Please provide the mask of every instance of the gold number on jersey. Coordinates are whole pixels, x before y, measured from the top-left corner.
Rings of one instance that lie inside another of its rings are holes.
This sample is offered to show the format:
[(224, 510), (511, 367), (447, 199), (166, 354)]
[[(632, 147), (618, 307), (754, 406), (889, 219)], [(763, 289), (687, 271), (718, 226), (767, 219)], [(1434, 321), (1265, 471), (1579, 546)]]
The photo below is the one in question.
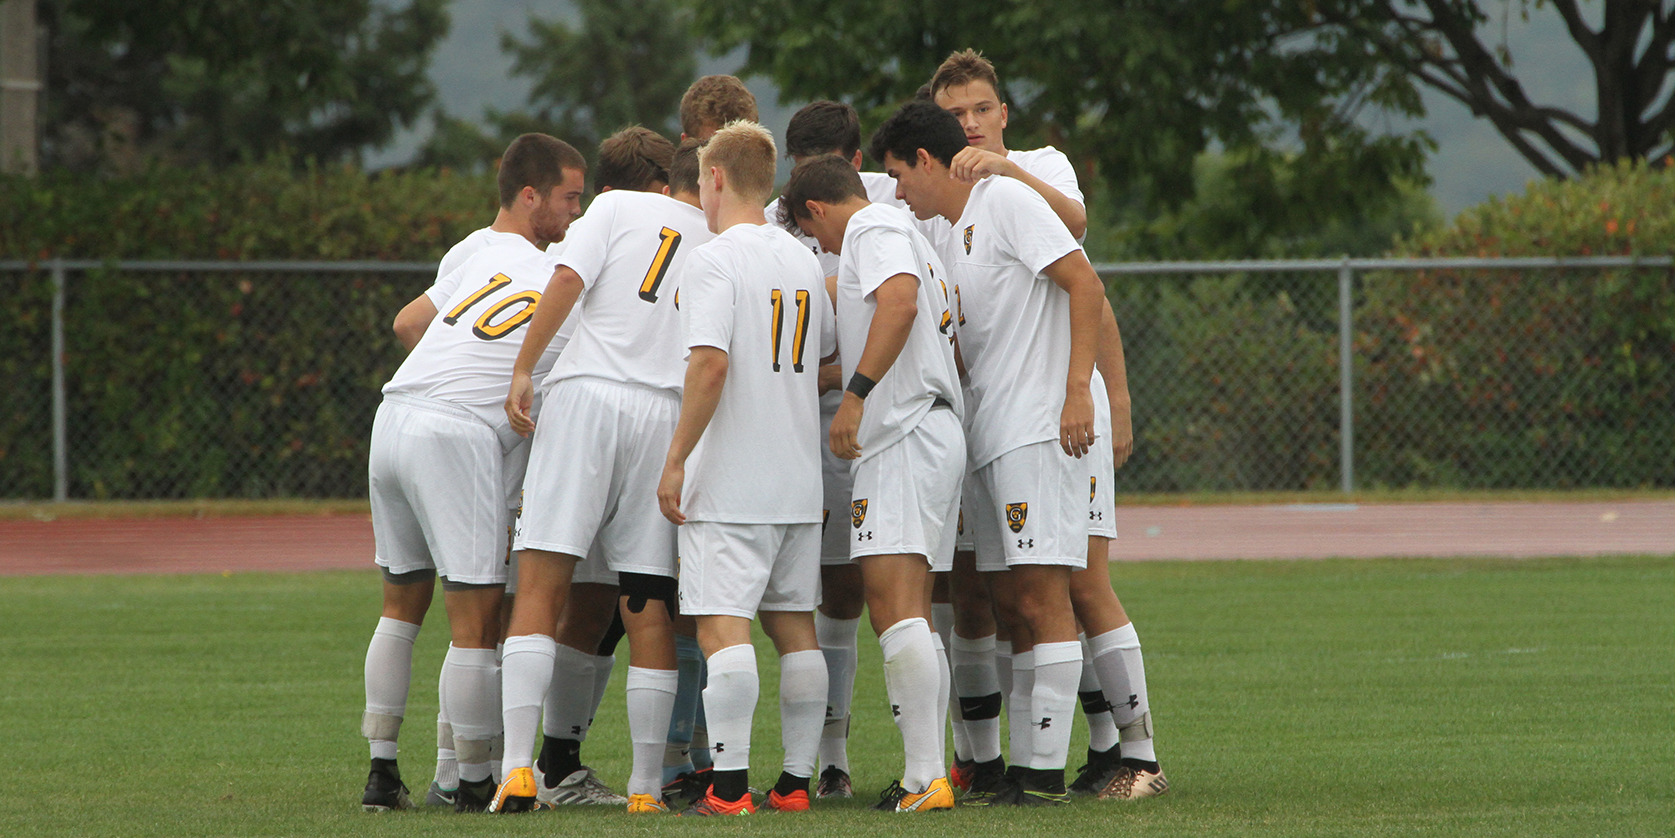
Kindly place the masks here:
[[(951, 330), (953, 319), (950, 310), (945, 308), (940, 319), (939, 326), (939, 331), (946, 336), (951, 343), (955, 341), (955, 337)], [(938, 280), (944, 295), (945, 305), (948, 299), (948, 291), (946, 282)], [(930, 270), (929, 265), (927, 265), (927, 270)]]
[[(480, 317), (473, 326), (473, 334), (482, 340), (497, 340), (511, 333), (531, 319), (535, 308), (541, 298), (541, 293), (533, 290), (527, 290), (510, 296), (493, 306)], [(516, 307), (515, 311), (498, 323), (492, 322), (498, 317)]]
[[(795, 293), (796, 315), (793, 338), (792, 357), (793, 372), (802, 373), (805, 368), (803, 360), (810, 317), (810, 291), (800, 290)], [(780, 357), (781, 335), (784, 322), (784, 302), (781, 289), (773, 289), (771, 293), (772, 321), (771, 332), (773, 371), (780, 372), (782, 368)]]
[(443, 322), (448, 325), (454, 325), (464, 313), (495, 291), (511, 283), (512, 279), (498, 272), (487, 284), (463, 300), (443, 318)]
[(960, 289), (957, 283), (954, 288), (954, 301), (957, 318), (957, 322), (962, 326), (965, 325), (966, 320), (963, 314), (963, 305), (961, 302)]
[(660, 244), (639, 290), (638, 294), (641, 299), (651, 303), (657, 303), (657, 291), (664, 279), (681, 240), (681, 234), (672, 229), (665, 227), (660, 230)]

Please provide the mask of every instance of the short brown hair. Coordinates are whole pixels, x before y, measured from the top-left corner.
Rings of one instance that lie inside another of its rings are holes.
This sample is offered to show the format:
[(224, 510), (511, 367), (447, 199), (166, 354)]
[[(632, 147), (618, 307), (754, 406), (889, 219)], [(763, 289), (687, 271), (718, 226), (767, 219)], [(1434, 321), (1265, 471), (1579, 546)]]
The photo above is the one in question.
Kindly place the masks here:
[(732, 191), (739, 196), (760, 206), (767, 201), (773, 190), (777, 154), (772, 134), (758, 123), (740, 120), (729, 123), (714, 134), (699, 152), (700, 176), (712, 168), (719, 168), (726, 173)]
[(858, 114), (852, 106), (834, 101), (823, 100), (810, 103), (793, 115), (786, 130), (786, 155), (795, 158), (804, 158), (827, 153), (834, 153), (852, 158), (860, 148), (861, 135)]
[(730, 75), (709, 75), (698, 79), (690, 86), (681, 99), (679, 113), (682, 130), (687, 137), (701, 138), (707, 128), (711, 133), (731, 122), (741, 120), (754, 122), (758, 120), (757, 102), (754, 96), (737, 77)]
[(544, 196), (563, 181), (565, 169), (574, 169), (586, 174), (587, 164), (581, 154), (568, 143), (546, 134), (529, 132), (514, 139), (502, 155), (497, 176), (497, 184), (501, 207), (510, 207), (525, 186), (533, 187), (539, 195)]
[(930, 92), (932, 97), (945, 88), (952, 86), (965, 85), (975, 81), (987, 82), (999, 97), (1001, 93), (998, 77), (993, 65), (979, 52), (970, 48), (953, 53), (942, 63), (934, 74), (930, 83)]
[(812, 216), (806, 204), (811, 200), (829, 204), (841, 203), (852, 198), (867, 198), (866, 189), (850, 160), (835, 154), (825, 154), (806, 159), (794, 168), (778, 202), (777, 221), (792, 233), (801, 233), (795, 220)]
[(644, 127), (634, 125), (621, 130), (600, 143), (596, 179), (596, 187), (602, 191), (607, 188), (649, 192), (655, 186), (669, 182), (668, 170), (675, 152), (674, 145), (666, 138)]
[(704, 145), (704, 141), (689, 137), (683, 141), (675, 153), (669, 171), (669, 185), (671, 195), (688, 194), (698, 194), (699, 152)]

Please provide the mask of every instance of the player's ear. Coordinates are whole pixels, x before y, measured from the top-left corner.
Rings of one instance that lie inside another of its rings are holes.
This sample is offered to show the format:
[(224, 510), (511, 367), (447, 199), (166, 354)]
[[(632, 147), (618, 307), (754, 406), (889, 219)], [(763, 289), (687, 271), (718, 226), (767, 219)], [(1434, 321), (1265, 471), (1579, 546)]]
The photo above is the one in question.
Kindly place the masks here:
[(539, 194), (533, 186), (526, 185), (519, 191), (519, 201), (526, 205), (531, 205), (538, 202)]
[(920, 148), (915, 151), (916, 161), (916, 166), (921, 167), (929, 165), (934, 158), (930, 154), (927, 149)]
[(671, 196), (671, 187), (666, 184), (660, 189), (660, 193), (666, 196)]
[(1003, 129), (1007, 127), (1008, 121), (1008, 108), (1006, 104), (1002, 103), (999, 108), (1000, 118), (1000, 128)]
[(854, 154), (851, 160), (852, 164), (857, 171), (862, 170), (863, 164), (863, 159), (862, 152), (858, 149)]
[(804, 202), (811, 218), (817, 219), (823, 221), (826, 215), (824, 207), (817, 201), (811, 199)]

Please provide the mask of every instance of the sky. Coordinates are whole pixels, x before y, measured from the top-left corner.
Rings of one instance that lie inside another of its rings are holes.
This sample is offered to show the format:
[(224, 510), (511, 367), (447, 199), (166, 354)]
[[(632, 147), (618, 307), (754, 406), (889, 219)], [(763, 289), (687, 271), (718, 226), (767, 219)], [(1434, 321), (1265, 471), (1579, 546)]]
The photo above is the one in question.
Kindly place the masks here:
[[(509, 75), (511, 61), (500, 49), (501, 32), (518, 32), (531, 14), (576, 23), (577, 15), (571, 0), (468, 0), (451, 4), (452, 30), (433, 56), (431, 71), (441, 105), (454, 117), (479, 117), (487, 106), (509, 111), (524, 106), (529, 82)], [(1538, 173), (1484, 120), (1474, 118), (1464, 105), (1428, 89), (1424, 92), (1428, 116), (1418, 122), (1373, 118), (1372, 125), (1397, 130), (1424, 128), (1438, 144), (1427, 166), (1433, 178), (1432, 194), (1447, 217), (1494, 195), (1520, 192)], [(1487, 1), (1495, 18), (1487, 24), (1488, 36), (1498, 43), (1503, 37), (1514, 61), (1514, 71), (1534, 101), (1571, 109), (1585, 118), (1592, 118), (1594, 95), (1589, 68), (1551, 7), (1532, 8), (1529, 22), (1519, 13), (1522, 3)], [(764, 125), (781, 137), (790, 116), (803, 102), (779, 104), (775, 86), (764, 77), (744, 80), (757, 95)], [(410, 159), (430, 127), (427, 121), (399, 135), (391, 145), (367, 156), (366, 163), (373, 167), (404, 163)], [(742, 51), (729, 55), (701, 58), (699, 73), (734, 72), (743, 62)], [(1593, 5), (1584, 5), (1585, 10), (1600, 14)]]

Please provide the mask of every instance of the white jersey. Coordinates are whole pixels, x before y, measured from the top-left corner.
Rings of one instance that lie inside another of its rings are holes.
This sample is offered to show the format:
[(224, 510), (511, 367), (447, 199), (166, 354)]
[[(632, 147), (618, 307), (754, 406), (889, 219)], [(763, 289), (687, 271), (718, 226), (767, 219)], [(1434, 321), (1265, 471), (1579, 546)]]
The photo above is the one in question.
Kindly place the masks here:
[[(906, 209), (906, 204), (896, 198), (896, 181), (886, 174), (873, 172), (859, 172), (868, 202)], [(797, 241), (810, 249), (818, 258), (825, 276), (835, 276), (838, 272), (839, 259), (838, 255), (824, 250), (815, 239), (796, 231), (789, 231)], [(771, 204), (765, 210), (769, 223), (778, 224), (778, 200)]]
[(684, 383), (683, 352), (675, 303), (683, 268), (692, 250), (712, 239), (701, 209), (661, 194), (613, 189), (597, 196), (585, 214), (572, 225), (556, 264), (570, 267), (582, 278), (586, 291), (566, 321), (577, 321), (574, 338), (549, 375), (545, 385), (568, 378), (587, 376), (679, 393)]
[(1085, 207), (1086, 203), (1074, 169), (1067, 156), (1052, 146), (1046, 146), (1038, 149), (1008, 151), (1007, 158), (1028, 173)]
[(784, 230), (771, 225), (738, 224), (693, 252), (682, 286), (681, 319), (687, 347), (717, 347), (728, 352), (728, 373), (713, 418), (689, 457), (682, 506), (688, 520), (748, 524), (820, 523), (823, 512), (817, 391), (819, 361), (835, 349), (832, 309), (817, 259)]
[(957, 415), (964, 413), (953, 349), (954, 329), (945, 270), (928, 241), (914, 229), (911, 216), (903, 210), (874, 204), (857, 211), (850, 219), (844, 235), (836, 295), (838, 346), (845, 381), (855, 374), (878, 305), (874, 293), (885, 280), (902, 273), (917, 277), (917, 314), (897, 359), (867, 397), (857, 437), (863, 461), (905, 437), (932, 408), (937, 398), (948, 402)]
[(1070, 353), (1069, 296), (1040, 271), (1080, 247), (1040, 194), (1015, 179), (991, 176), (974, 185), (959, 221), (943, 244), (943, 258), (954, 280), (960, 347), (968, 375), (968, 455), (973, 468), (981, 467), (1001, 454), (1024, 445), (1058, 439)]
[[(477, 252), (447, 278), (459, 289), (439, 307), (439, 316), (381, 391), (387, 395), (399, 393), (447, 401), (464, 408), (498, 431), (504, 444), (519, 439), (510, 429), (503, 407), (510, 383), (512, 368), (521, 349), (523, 331), (550, 279), (551, 266), (545, 254), (519, 235), (515, 241), (492, 245)], [(563, 331), (544, 352), (533, 371), (536, 378), (546, 373), (566, 344)]]
[(472, 232), (448, 250), (440, 262), (435, 283), (425, 292), (439, 312), (458, 289), (458, 277), (453, 276), (454, 272), (476, 253), (489, 246), (529, 241), (519, 234), (496, 231), (489, 226)]

